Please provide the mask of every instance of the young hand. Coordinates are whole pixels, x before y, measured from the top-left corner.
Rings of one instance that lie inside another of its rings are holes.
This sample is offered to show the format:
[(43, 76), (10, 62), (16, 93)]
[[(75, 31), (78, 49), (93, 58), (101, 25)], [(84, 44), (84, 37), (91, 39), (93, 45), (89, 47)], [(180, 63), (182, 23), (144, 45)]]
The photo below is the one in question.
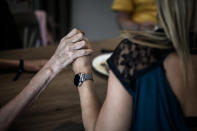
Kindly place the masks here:
[[(87, 56), (83, 56), (78, 58), (73, 62), (72, 67), (75, 74), (82, 73), (91, 73), (91, 64), (90, 55), (85, 55)], [(84, 38), (84, 40), (86, 44), (86, 48), (91, 50), (91, 46), (87, 38)]]

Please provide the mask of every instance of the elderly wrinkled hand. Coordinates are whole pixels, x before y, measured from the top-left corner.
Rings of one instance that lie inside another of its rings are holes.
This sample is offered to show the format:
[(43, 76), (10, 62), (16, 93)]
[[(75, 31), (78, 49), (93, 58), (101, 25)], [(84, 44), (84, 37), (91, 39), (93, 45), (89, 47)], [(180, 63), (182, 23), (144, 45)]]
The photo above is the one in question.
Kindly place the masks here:
[(87, 43), (84, 37), (84, 34), (80, 31), (76, 29), (73, 29), (69, 34), (62, 38), (58, 47), (51, 59), (49, 61), (49, 65), (51, 65), (54, 72), (58, 73), (60, 71), (66, 66), (71, 63), (77, 58), (83, 56), (88, 55), (92, 53), (92, 50), (85, 47), (89, 47), (87, 45)]

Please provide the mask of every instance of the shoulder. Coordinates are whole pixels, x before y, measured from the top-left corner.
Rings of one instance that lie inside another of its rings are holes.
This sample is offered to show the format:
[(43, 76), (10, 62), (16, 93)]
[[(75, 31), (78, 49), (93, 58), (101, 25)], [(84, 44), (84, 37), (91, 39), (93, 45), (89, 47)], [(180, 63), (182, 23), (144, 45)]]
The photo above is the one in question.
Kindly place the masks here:
[(125, 39), (121, 41), (118, 46), (114, 51), (110, 59), (109, 60), (111, 59), (114, 63), (116, 65), (123, 66), (127, 66), (129, 70), (130, 69), (140, 70), (158, 61), (165, 52), (166, 51), (164, 51), (160, 49), (147, 46), (138, 44), (131, 41), (127, 39)]
[(122, 79), (126, 85), (131, 85), (132, 83), (132, 81), (138, 73), (139, 72), (150, 67), (155, 64), (159, 62), (163, 55), (165, 54), (163, 50), (156, 48), (154, 48), (143, 45), (138, 44), (131, 41), (127, 39), (123, 39), (118, 46), (114, 51), (112, 55), (108, 60), (108, 63), (110, 68), (118, 78), (118, 79)]
[(114, 0), (112, 4), (112, 10), (119, 11), (128, 11), (128, 12), (132, 11), (133, 7), (132, 5), (133, 1), (132, 3), (133, 0), (123, 0), (125, 1), (119, 0)]

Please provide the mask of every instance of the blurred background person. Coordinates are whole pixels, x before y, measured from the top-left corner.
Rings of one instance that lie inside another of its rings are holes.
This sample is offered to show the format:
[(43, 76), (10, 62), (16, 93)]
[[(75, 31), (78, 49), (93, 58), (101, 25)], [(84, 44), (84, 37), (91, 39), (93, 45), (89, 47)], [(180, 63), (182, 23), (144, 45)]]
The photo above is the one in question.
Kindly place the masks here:
[(7, 3), (6, 0), (1, 0), (0, 3), (0, 8), (1, 20), (0, 24), (1, 30), (0, 29), (1, 34), (0, 39), (1, 39), (0, 50), (5, 50), (9, 49), (22, 48), (23, 46), (22, 42), (19, 36), (17, 26), (15, 22), (14, 18), (10, 11)]
[(117, 23), (118, 23), (121, 30), (149, 30), (154, 29), (154, 27), (157, 22), (156, 15), (157, 13), (155, 0), (114, 0), (112, 6), (112, 10), (116, 11), (117, 15)]
[[(4, 50), (15, 49), (20, 48), (31, 47), (34, 45), (36, 45), (40, 37), (40, 42), (38, 43), (42, 43), (42, 45), (46, 46), (49, 42), (47, 39), (47, 32), (46, 17), (46, 13), (43, 11), (35, 11), (35, 16), (37, 19), (39, 27), (39, 35), (41, 36), (36, 36), (36, 35), (32, 33), (32, 35), (28, 38), (20, 37), (23, 36), (28, 36), (25, 34), (19, 34), (18, 27), (16, 23), (15, 19), (9, 8), (8, 4), (6, 0), (1, 0), (0, 3), (0, 11), (2, 15), (1, 26), (1, 37), (0, 35), (1, 41), (0, 50)], [(18, 70), (18, 73), (22, 73), (22, 71), (32, 72), (36, 72), (40, 70), (44, 65), (47, 61), (46, 59), (36, 60), (24, 60), (4, 59), (0, 59), (0, 70), (6, 71), (14, 70), (12, 71)], [(53, 40), (53, 39), (50, 38), (50, 40)], [(26, 33), (28, 32), (24, 32), (22, 33)], [(27, 26), (29, 25), (24, 25)], [(26, 40), (29, 39), (31, 40)], [(37, 40), (32, 40), (35, 39)], [(27, 43), (30, 42), (32, 43)], [(27, 45), (29, 46), (24, 46)]]
[(54, 44), (53, 39), (47, 27), (49, 23), (47, 23), (48, 16), (46, 12), (44, 10), (38, 9), (34, 9), (31, 6), (33, 2), (34, 1), (28, 0), (4, 0), (5, 2), (3, 3), (7, 2), (10, 8), (9, 8), (13, 16), (13, 19), (17, 26), (18, 32), (24, 48), (34, 47), (45, 46), (49, 44)]
[(23, 72), (28, 72), (32, 73), (37, 72), (46, 64), (48, 60), (44, 59), (29, 60), (25, 60), (21, 59), (20, 60), (12, 59), (0, 59), (0, 73), (10, 72), (12, 71), (16, 72), (16, 76), (12, 79), (15, 81), (18, 80), (18, 79)]

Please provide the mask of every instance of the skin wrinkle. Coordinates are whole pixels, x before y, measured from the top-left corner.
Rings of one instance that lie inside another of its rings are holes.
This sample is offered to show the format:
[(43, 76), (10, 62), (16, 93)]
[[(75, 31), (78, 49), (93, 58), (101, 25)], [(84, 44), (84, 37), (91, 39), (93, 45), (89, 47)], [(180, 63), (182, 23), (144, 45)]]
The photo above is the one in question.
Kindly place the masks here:
[(50, 59), (44, 66), (31, 80), (23, 90), (13, 99), (5, 105), (4, 106), (0, 108), (0, 130), (4, 130), (8, 128), (9, 126), (18, 115), (23, 111), (26, 106), (30, 104), (45, 90), (52, 79), (64, 68), (69, 64), (73, 62), (73, 60), (79, 57), (92, 53), (91, 49), (87, 49), (83, 48), (85, 47), (84, 42), (86, 42), (85, 44), (89, 44), (84, 38), (82, 33), (79, 33), (80, 31), (73, 29), (68, 35), (60, 40), (60, 43), (52, 57)]
[(83, 35), (84, 34), (80, 33), (76, 35), (75, 38), (72, 39), (72, 42), (77, 42), (82, 40), (83, 39)]
[[(44, 81), (44, 85), (42, 89), (41, 89), (36, 97), (36, 100), (40, 95), (46, 88), (52, 78), (52, 75), (49, 75), (47, 79)], [(53, 74), (53, 70), (50, 68), (48, 68), (51, 74)], [(40, 88), (41, 88), (41, 87), (40, 86)], [(32, 101), (33, 103), (33, 100)]]
[(85, 45), (85, 41), (82, 41), (78, 42), (76, 44), (72, 45), (73, 50), (77, 50), (85, 47), (86, 43)]
[(65, 38), (69, 39), (70, 38), (75, 34), (78, 34), (76, 33), (80, 31), (74, 28), (70, 33), (66, 35), (63, 39)]

